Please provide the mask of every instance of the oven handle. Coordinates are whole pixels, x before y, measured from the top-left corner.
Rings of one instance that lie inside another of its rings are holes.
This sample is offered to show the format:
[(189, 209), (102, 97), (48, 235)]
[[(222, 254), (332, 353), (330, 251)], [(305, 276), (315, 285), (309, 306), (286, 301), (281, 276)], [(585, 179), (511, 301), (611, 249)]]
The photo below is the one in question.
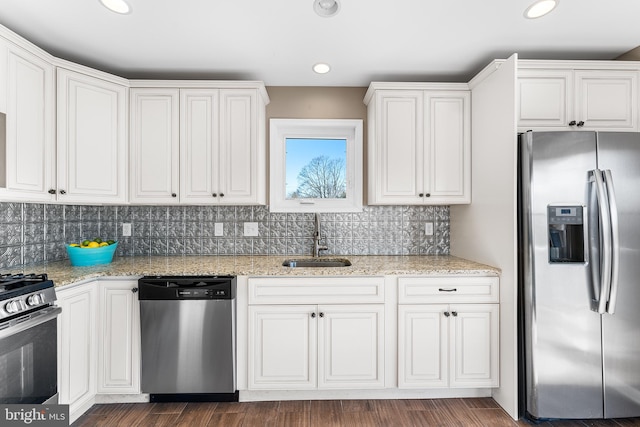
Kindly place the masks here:
[(11, 320), (9, 326), (1, 330), (0, 331), (0, 340), (13, 335), (34, 327), (53, 319), (55, 319), (62, 311), (61, 307), (53, 306), (43, 310), (28, 314), (28, 315)]

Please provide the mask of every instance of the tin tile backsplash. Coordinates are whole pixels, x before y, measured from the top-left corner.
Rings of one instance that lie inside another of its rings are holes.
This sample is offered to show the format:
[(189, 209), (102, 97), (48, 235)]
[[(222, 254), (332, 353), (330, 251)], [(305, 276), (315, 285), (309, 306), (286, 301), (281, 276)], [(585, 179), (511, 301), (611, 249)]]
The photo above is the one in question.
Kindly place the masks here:
[[(172, 255), (310, 255), (313, 247), (314, 215), (305, 213), (270, 213), (266, 206), (88, 206), (15, 203), (0, 203), (0, 269), (50, 261), (67, 259), (65, 244), (98, 237), (105, 239), (115, 238), (119, 241), (118, 256)], [(449, 254), (449, 206), (366, 206), (361, 213), (321, 213), (322, 233), (329, 250), (322, 253), (332, 255), (426, 255)], [(244, 237), (244, 222), (258, 222), (259, 237)], [(131, 223), (132, 237), (122, 237), (122, 223)], [(215, 236), (214, 223), (222, 223), (223, 236)], [(425, 234), (426, 222), (432, 222), (434, 233), (430, 236)]]

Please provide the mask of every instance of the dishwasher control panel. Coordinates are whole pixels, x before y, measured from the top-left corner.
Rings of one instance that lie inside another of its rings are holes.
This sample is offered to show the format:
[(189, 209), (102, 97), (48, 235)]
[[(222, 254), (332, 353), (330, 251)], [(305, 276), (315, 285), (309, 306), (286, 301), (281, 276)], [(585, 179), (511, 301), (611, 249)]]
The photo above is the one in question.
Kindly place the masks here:
[(177, 289), (177, 298), (187, 299), (191, 298), (198, 299), (208, 299), (212, 298), (223, 299), (227, 299), (230, 294), (229, 289), (207, 289), (198, 288), (194, 289)]
[(139, 296), (139, 300), (230, 300), (236, 297), (236, 276), (146, 276), (138, 280)]

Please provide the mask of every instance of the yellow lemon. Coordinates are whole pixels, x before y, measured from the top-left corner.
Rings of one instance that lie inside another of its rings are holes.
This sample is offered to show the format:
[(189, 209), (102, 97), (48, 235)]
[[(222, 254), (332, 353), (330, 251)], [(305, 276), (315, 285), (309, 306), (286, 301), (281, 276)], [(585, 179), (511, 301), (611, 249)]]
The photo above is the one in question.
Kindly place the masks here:
[(96, 242), (91, 242), (86, 246), (89, 248), (95, 248), (100, 246), (100, 244)]
[(108, 243), (106, 242), (102, 242), (98, 245), (101, 247), (106, 246), (108, 246)]
[(73, 243), (68, 246), (74, 247), (78, 247), (81, 245), (74, 243)]

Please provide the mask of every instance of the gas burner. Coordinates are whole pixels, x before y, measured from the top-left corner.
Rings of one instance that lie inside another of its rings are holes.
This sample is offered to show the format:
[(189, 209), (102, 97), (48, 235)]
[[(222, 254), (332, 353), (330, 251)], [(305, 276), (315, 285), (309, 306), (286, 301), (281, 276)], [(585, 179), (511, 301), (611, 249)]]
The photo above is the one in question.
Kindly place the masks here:
[(30, 274), (18, 273), (13, 274), (0, 274), (0, 283), (8, 281), (22, 280), (33, 281), (44, 281), (48, 279), (48, 275), (44, 273), (42, 274), (28, 273)]

